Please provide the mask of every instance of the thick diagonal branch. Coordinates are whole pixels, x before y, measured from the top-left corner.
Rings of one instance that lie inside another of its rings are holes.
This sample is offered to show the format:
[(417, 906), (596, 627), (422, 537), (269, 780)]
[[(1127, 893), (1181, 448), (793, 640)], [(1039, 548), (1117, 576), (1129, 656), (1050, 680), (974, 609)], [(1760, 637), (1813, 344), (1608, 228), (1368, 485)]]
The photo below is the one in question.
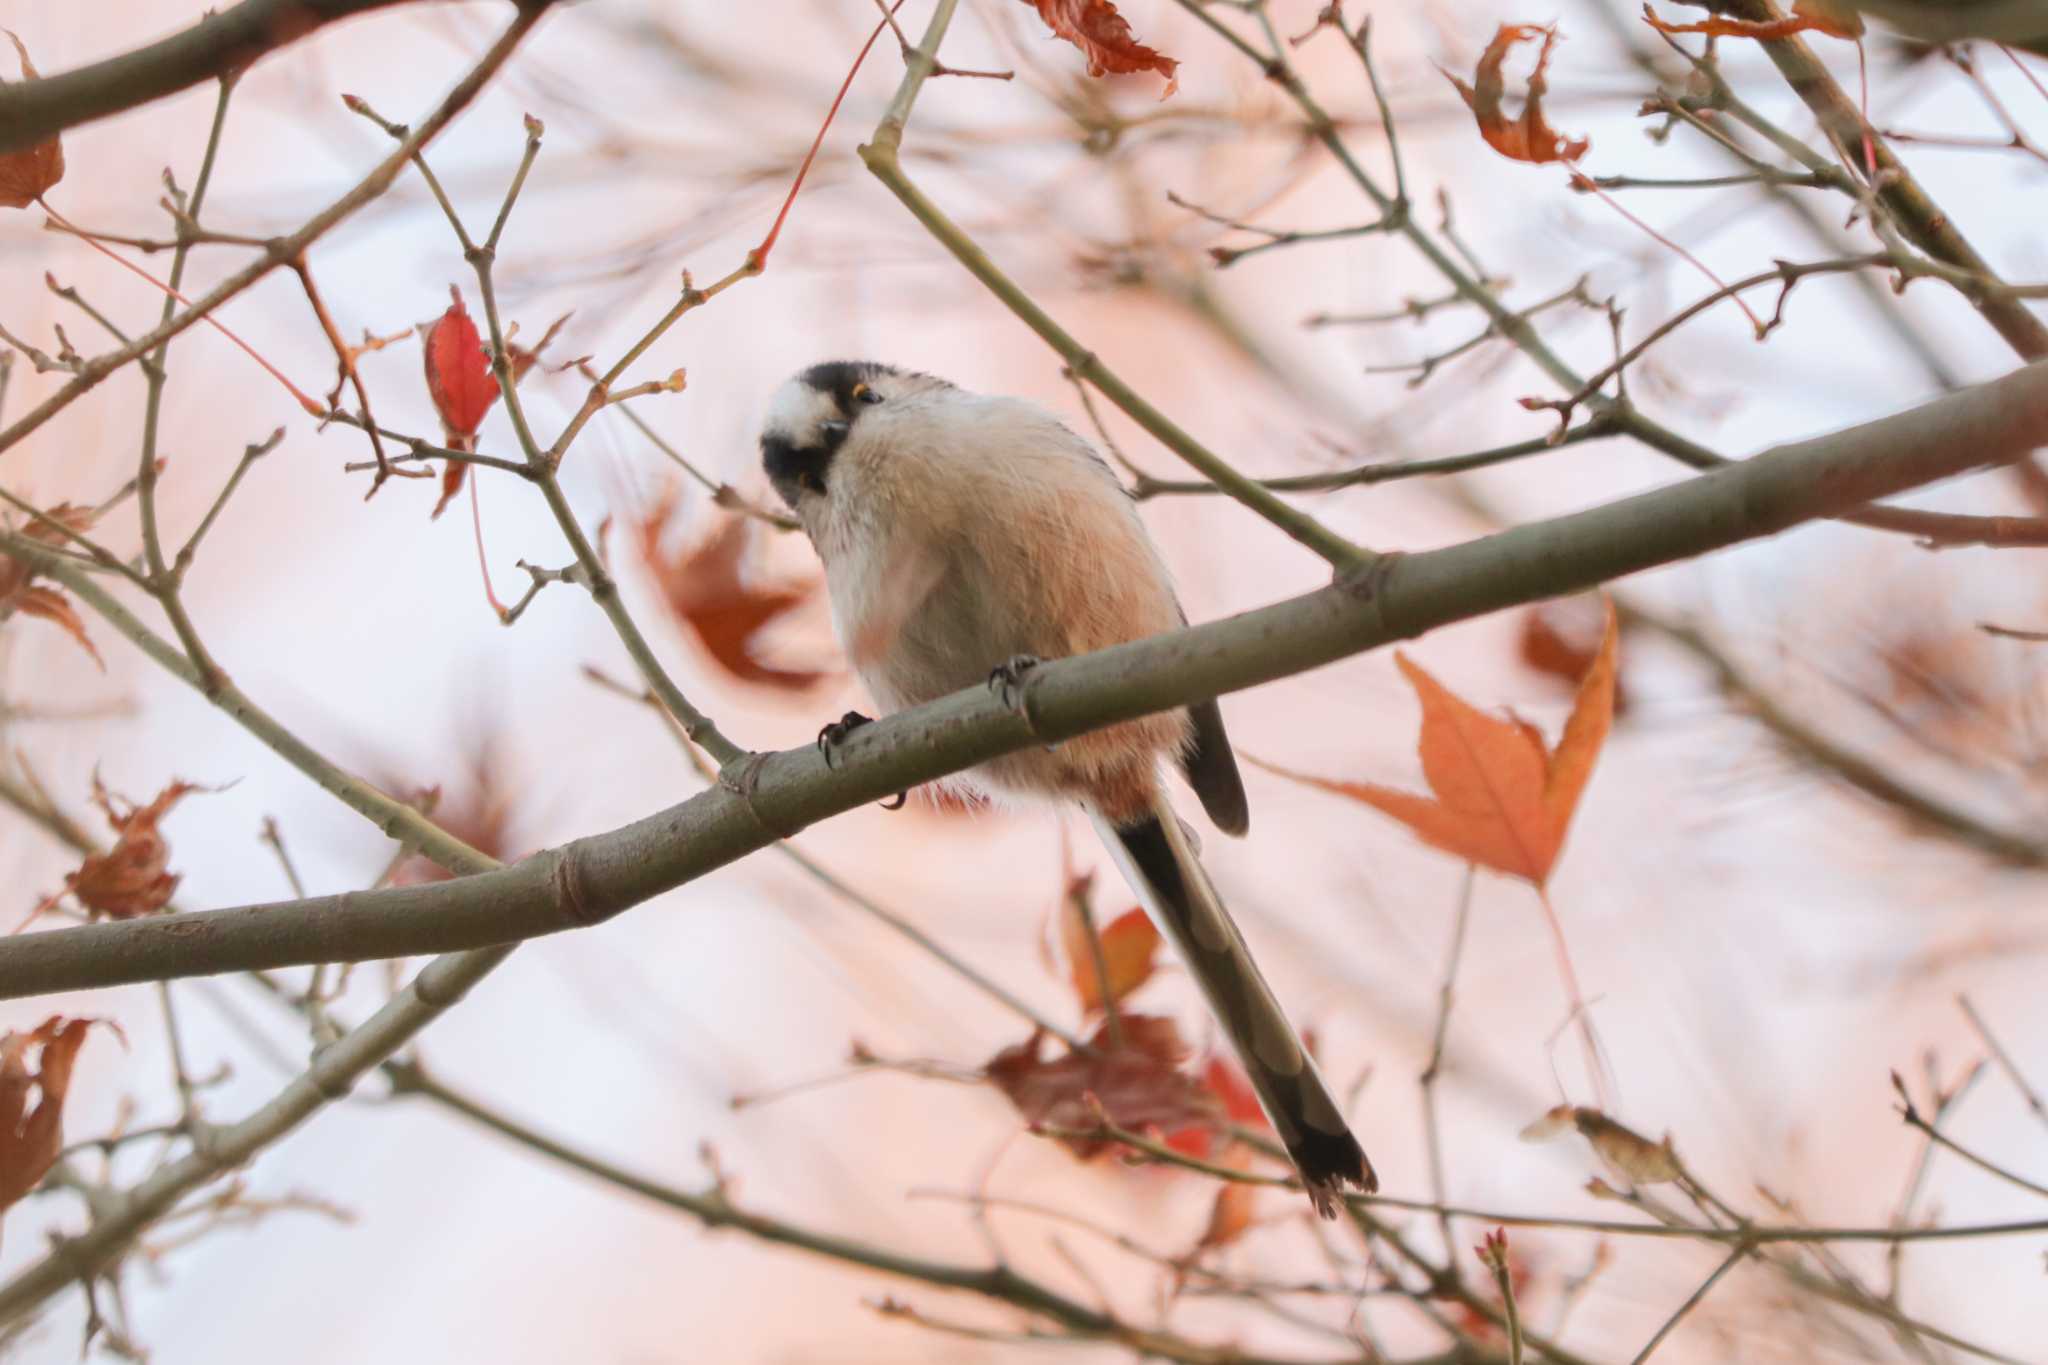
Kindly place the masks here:
[[(1329, 587), (1212, 623), (1041, 667), (1016, 708), (977, 687), (855, 731), (829, 765), (814, 747), (753, 756), (726, 767), (715, 789), (616, 830), (545, 851), (513, 866), (437, 884), (59, 930), (0, 941), (0, 998), (228, 971), (483, 948), (598, 923), (830, 816), (1025, 747), (1293, 675), (1436, 627), (1711, 552), (1986, 465), (2009, 462), (2048, 442), (2048, 364), (2040, 364), (1886, 418), (1771, 451), (1686, 482), (1439, 550), (1384, 558)], [(78, 575), (61, 557), (20, 550), (56, 580)]]
[(297, 41), (336, 20), (406, 2), (402, 0), (247, 0), (222, 12), (210, 13), (190, 27), (161, 40), (101, 61), (36, 80), (0, 86), (0, 154), (26, 148), (75, 126), (144, 105), (199, 84), (238, 72), (269, 52)]

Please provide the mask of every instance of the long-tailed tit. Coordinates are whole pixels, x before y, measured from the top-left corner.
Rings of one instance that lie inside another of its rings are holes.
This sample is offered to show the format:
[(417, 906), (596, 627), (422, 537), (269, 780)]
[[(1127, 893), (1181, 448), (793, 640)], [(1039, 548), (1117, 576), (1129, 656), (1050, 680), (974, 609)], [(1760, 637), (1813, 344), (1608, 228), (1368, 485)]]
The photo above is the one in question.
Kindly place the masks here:
[[(825, 566), (835, 626), (852, 664), (879, 705), (888, 711), (914, 706), (993, 678), (1011, 681), (1037, 660), (1075, 655), (1176, 629), (1186, 623), (1165, 567), (1125, 492), (1091, 446), (1047, 412), (1022, 400), (973, 394), (937, 378), (871, 362), (815, 365), (784, 384), (772, 401), (761, 441), (766, 474), (805, 527)], [(1202, 988), (1319, 1212), (1333, 1217), (1341, 1186), (1376, 1189), (1372, 1168), (1202, 868), (1164, 793), (1161, 759), (1178, 763), (1215, 825), (1234, 836), (1248, 829), (1247, 799), (1214, 701), (1147, 717), (992, 760), (961, 780), (992, 794), (1071, 800), (1086, 809), (1122, 871)]]

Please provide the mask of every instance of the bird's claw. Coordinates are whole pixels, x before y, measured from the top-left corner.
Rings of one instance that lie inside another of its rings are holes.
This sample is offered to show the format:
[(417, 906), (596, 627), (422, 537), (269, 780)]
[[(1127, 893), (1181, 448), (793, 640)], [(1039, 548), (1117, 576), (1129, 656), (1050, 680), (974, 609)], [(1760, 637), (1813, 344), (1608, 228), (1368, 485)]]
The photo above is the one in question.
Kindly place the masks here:
[(988, 681), (989, 688), (1002, 702), (1005, 707), (1023, 714), (1023, 686), (1027, 675), (1043, 661), (1039, 657), (1019, 653), (991, 670)]
[[(833, 756), (837, 747), (852, 731), (872, 723), (872, 718), (856, 711), (848, 711), (837, 721), (829, 723), (820, 729), (816, 743), (829, 768), (833, 762)], [(892, 801), (879, 803), (883, 809), (892, 811), (901, 809), (907, 801), (907, 791), (899, 792)]]
[(853, 731), (872, 722), (872, 718), (856, 711), (848, 711), (838, 720), (827, 724), (820, 729), (816, 743), (828, 766), (832, 765), (834, 752), (839, 744)]

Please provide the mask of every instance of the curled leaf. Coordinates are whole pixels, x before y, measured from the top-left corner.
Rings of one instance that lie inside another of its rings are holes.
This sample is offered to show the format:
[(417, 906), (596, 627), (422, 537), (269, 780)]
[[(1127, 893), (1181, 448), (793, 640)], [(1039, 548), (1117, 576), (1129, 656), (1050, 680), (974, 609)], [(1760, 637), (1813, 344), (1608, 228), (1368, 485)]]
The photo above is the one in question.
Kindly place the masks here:
[(508, 330), (506, 344), (513, 381), (517, 385), (540, 362), (542, 354), (555, 339), (573, 314), (573, 310), (557, 317), (547, 328), (538, 342), (530, 348), (518, 344), (514, 339), (516, 324)]
[[(1541, 1141), (1576, 1130), (1610, 1169), (1634, 1185), (1674, 1182), (1683, 1174), (1669, 1137), (1660, 1143), (1653, 1142), (1594, 1108), (1558, 1105), (1520, 1131), (1524, 1141)], [(1596, 1177), (1587, 1188), (1598, 1197), (1617, 1197), (1610, 1187)]]
[[(11, 1031), (0, 1037), (0, 1210), (6, 1209), (38, 1185), (53, 1164), (62, 1146), (62, 1113), (77, 1053), (93, 1021), (53, 1016), (27, 1034)], [(28, 1057), (32, 1048), (39, 1052), (33, 1071)], [(28, 1105), (32, 1088), (37, 1094), (33, 1109)]]
[[(32, 585), (33, 571), (28, 563), (0, 553), (0, 620), (15, 613), (51, 621), (71, 635), (104, 671), (105, 663), (91, 640), (72, 602), (56, 589)], [(99, 515), (96, 509), (65, 503), (48, 510), (44, 520), (31, 521), (21, 529), (26, 538), (50, 544), (62, 544), (65, 538), (52, 521), (79, 533), (90, 528)]]
[(984, 1077), (1007, 1097), (1030, 1126), (1069, 1130), (1058, 1139), (1083, 1161), (1114, 1146), (1111, 1140), (1090, 1135), (1104, 1117), (1117, 1128), (1133, 1132), (1169, 1132), (1218, 1122), (1220, 1105), (1204, 1085), (1181, 1069), (1188, 1053), (1172, 1020), (1162, 1017), (1124, 1014), (1114, 1032), (1107, 1021), (1088, 1041), (1088, 1050), (1044, 1057), (1044, 1033), (1036, 1032), (1022, 1044), (1002, 1050), (983, 1067)]
[[(33, 203), (63, 178), (65, 167), (61, 139), (54, 136), (44, 142), (0, 155), (0, 207), (23, 208)], [(11, 30), (0, 30), (6, 32), (18, 55), (23, 80), (33, 81), (39, 77), (24, 44)]]
[(156, 913), (165, 907), (182, 878), (168, 871), (169, 846), (158, 827), (160, 821), (185, 795), (200, 789), (193, 784), (174, 780), (146, 805), (138, 806), (108, 792), (95, 773), (92, 800), (105, 814), (118, 839), (110, 850), (87, 857), (77, 871), (66, 875), (65, 887), (91, 914), (123, 919)]
[(1177, 93), (1177, 61), (1136, 40), (1127, 20), (1121, 16), (1112, 0), (1023, 0), (1034, 6), (1053, 33), (1078, 47), (1089, 61), (1089, 75), (1093, 77), (1154, 71), (1168, 79), (1162, 99)]
[(104, 672), (104, 660), (88, 635), (73, 603), (57, 589), (41, 586), (28, 586), (17, 590), (5, 604), (23, 615), (51, 621), (72, 636)]
[(1654, 1143), (1596, 1110), (1582, 1108), (1575, 1111), (1575, 1125), (1601, 1159), (1617, 1173), (1638, 1185), (1677, 1181), (1682, 1173), (1669, 1138), (1660, 1143)]
[[(1483, 139), (1503, 156), (1529, 163), (1575, 161), (1589, 149), (1589, 138), (1567, 139), (1548, 124), (1540, 103), (1547, 90), (1547, 68), (1558, 34), (1555, 25), (1503, 24), (1485, 49), (1475, 69), (1474, 83), (1469, 85), (1452, 72), (1444, 71), (1473, 113)], [(1508, 119), (1503, 107), (1505, 84), (1502, 68), (1507, 55), (1516, 44), (1541, 36), (1542, 44), (1535, 69), (1528, 80), (1527, 94), (1520, 118)]]

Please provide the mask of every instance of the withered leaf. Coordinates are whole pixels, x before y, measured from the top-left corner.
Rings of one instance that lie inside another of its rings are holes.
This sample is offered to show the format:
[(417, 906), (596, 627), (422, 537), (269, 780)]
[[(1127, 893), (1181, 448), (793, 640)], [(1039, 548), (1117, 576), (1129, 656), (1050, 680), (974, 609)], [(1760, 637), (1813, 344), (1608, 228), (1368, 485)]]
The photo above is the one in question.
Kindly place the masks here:
[(23, 615), (51, 621), (70, 634), (104, 672), (104, 660), (85, 630), (84, 624), (72, 602), (58, 590), (43, 586), (26, 586), (14, 591), (0, 606), (9, 607)]
[[(0, 207), (27, 208), (62, 179), (65, 172), (64, 156), (59, 136), (21, 150), (0, 154)], [(34, 81), (39, 76), (21, 39), (10, 30), (0, 30), (6, 32), (18, 55), (23, 80)]]
[(167, 871), (169, 847), (158, 827), (160, 821), (183, 797), (198, 788), (193, 784), (174, 780), (146, 805), (137, 806), (109, 793), (95, 773), (92, 798), (118, 836), (114, 846), (103, 853), (88, 856), (77, 871), (66, 875), (65, 887), (91, 914), (126, 919), (158, 912), (168, 903), (181, 878)]
[(1596, 1110), (1582, 1107), (1574, 1111), (1574, 1126), (1609, 1167), (1637, 1185), (1677, 1181), (1682, 1174), (1668, 1136), (1662, 1143), (1654, 1143)]
[[(89, 637), (72, 601), (56, 589), (31, 585), (33, 571), (28, 563), (0, 553), (0, 620), (14, 613), (52, 621), (72, 636), (104, 671), (105, 663)], [(51, 521), (80, 532), (90, 529), (98, 515), (97, 509), (76, 506), (67, 502), (48, 510), (45, 520), (29, 521), (20, 532), (27, 538), (51, 544), (63, 544), (64, 537)]]
[[(1669, 1137), (1656, 1144), (1594, 1108), (1559, 1104), (1523, 1129), (1519, 1135), (1526, 1141), (1543, 1141), (1574, 1130), (1584, 1137), (1604, 1163), (1636, 1186), (1680, 1180), (1682, 1172)], [(1596, 1179), (1595, 1195), (1608, 1188)]]
[[(1201, 1082), (1218, 1104), (1226, 1125), (1270, 1129), (1270, 1124), (1247, 1078), (1234, 1062), (1218, 1053), (1212, 1054), (1200, 1073)], [(1170, 1133), (1165, 1140), (1167, 1145), (1184, 1154), (1202, 1159), (1209, 1159), (1215, 1146), (1215, 1123), (1204, 1123)]]
[[(1206, 1086), (1180, 1068), (1188, 1053), (1172, 1020), (1158, 1016), (1122, 1015), (1119, 1042), (1107, 1019), (1089, 1040), (1089, 1050), (1045, 1057), (1043, 1032), (998, 1053), (982, 1069), (986, 1079), (1005, 1094), (1030, 1126), (1085, 1132), (1098, 1127), (1096, 1104), (1116, 1127), (1133, 1132), (1169, 1132), (1218, 1122), (1221, 1107)], [(1060, 1139), (1079, 1159), (1089, 1160), (1115, 1144), (1108, 1139), (1064, 1134)]]
[(1177, 93), (1177, 61), (1136, 40), (1128, 23), (1110, 0), (1023, 0), (1034, 7), (1052, 32), (1080, 49), (1089, 61), (1090, 77), (1155, 71), (1168, 80), (1162, 99)]
[[(62, 1112), (78, 1051), (94, 1021), (53, 1016), (27, 1034), (11, 1031), (0, 1037), (0, 1210), (6, 1209), (36, 1187), (53, 1164), (62, 1146)], [(39, 1049), (36, 1069), (30, 1070), (29, 1050)], [(33, 1109), (29, 1105), (30, 1089), (38, 1091)]]
[(1661, 19), (1647, 3), (1644, 7), (1644, 20), (1665, 35), (1695, 34), (1708, 36), (1745, 38), (1767, 41), (1789, 38), (1810, 31), (1850, 41), (1860, 38), (1865, 30), (1861, 18), (1853, 5), (1831, 3), (1827, 0), (1795, 0), (1791, 15), (1771, 20), (1749, 20), (1717, 14), (1701, 21), (1674, 24)]
[[(1576, 160), (1589, 149), (1589, 138), (1567, 139), (1548, 124), (1540, 103), (1547, 90), (1547, 67), (1558, 36), (1555, 25), (1502, 24), (1482, 55), (1475, 70), (1474, 84), (1469, 85), (1452, 72), (1444, 71), (1473, 113), (1482, 136), (1500, 155), (1532, 164)], [(1520, 118), (1508, 119), (1502, 105), (1505, 88), (1502, 66), (1514, 45), (1541, 36), (1542, 42), (1537, 64), (1528, 81), (1526, 98)]]
[(825, 675), (820, 671), (780, 669), (764, 663), (754, 654), (754, 642), (763, 630), (813, 599), (818, 583), (766, 586), (748, 582), (743, 570), (750, 543), (750, 530), (746, 517), (720, 514), (716, 526), (692, 547), (679, 553), (666, 550), (663, 539), (677, 498), (672, 489), (663, 495), (636, 526), (641, 552), (673, 614), (693, 633), (707, 654), (729, 674), (744, 682), (785, 690), (807, 689)]
[(1617, 661), (1617, 626), (1610, 605), (1601, 647), (1579, 687), (1573, 711), (1556, 750), (1548, 750), (1540, 733), (1532, 725), (1483, 713), (1455, 695), (1403, 654), (1396, 661), (1419, 696), (1424, 711), (1418, 752), (1434, 799), (1368, 783), (1347, 782), (1308, 776), (1251, 759), (1272, 772), (1370, 805), (1408, 825), (1423, 841), (1460, 857), (1543, 886), (1554, 867), (1572, 817), (1611, 726)]

